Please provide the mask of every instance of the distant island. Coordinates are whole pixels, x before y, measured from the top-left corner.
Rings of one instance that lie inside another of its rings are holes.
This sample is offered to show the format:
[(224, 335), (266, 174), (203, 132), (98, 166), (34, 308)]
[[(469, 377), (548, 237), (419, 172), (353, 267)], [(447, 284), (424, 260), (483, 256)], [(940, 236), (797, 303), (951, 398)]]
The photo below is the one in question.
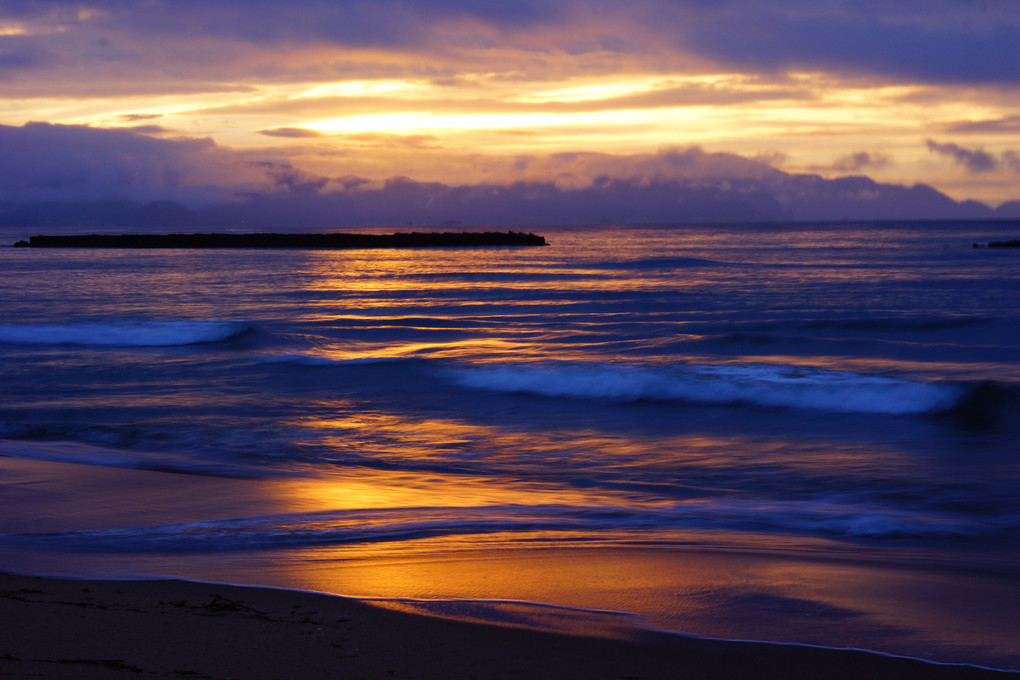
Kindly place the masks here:
[(279, 248), (302, 249), (348, 249), (478, 247), (501, 246), (548, 246), (544, 237), (529, 233), (509, 231), (505, 232), (457, 232), (429, 233), (413, 232), (385, 234), (316, 233), (249, 233), (245, 234), (225, 233), (87, 235), (34, 236), (14, 243), (14, 247), (127, 248)]

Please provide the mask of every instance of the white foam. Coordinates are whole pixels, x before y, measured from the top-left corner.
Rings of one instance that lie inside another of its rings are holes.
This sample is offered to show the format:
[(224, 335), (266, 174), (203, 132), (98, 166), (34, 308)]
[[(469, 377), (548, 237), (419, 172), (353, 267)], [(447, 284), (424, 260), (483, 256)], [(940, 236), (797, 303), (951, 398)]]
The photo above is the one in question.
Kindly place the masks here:
[(174, 346), (218, 342), (236, 336), (250, 328), (247, 324), (231, 321), (194, 321), (175, 320), (171, 321), (127, 321), (87, 322), (63, 324), (0, 324), (0, 343), (47, 345), (60, 345), (65, 344), (131, 347), (160, 346)]
[(455, 382), (465, 386), (499, 391), (532, 393), (550, 396), (621, 400), (686, 400), (707, 403), (741, 403), (855, 413), (916, 414), (949, 409), (959, 398), (963, 391), (956, 385), (799, 367), (755, 364), (735, 365), (687, 365), (666, 367), (601, 364), (549, 363), (545, 364), (506, 364), (453, 370)]

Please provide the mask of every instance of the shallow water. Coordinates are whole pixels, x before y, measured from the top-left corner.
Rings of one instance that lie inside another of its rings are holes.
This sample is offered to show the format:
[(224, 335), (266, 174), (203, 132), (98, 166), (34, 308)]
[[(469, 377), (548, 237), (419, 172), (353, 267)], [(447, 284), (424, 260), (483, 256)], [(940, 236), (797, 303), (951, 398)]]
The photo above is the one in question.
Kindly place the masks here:
[[(1020, 666), (1004, 618), (1020, 587), (1018, 434), (1020, 430), (1020, 252), (972, 248), (970, 243), (1017, 237), (1018, 223), (890, 224), (541, 229), (551, 247), (390, 251), (135, 251), (0, 249), (0, 454), (8, 457), (0, 497), (10, 510), (2, 523), (0, 568), (82, 575), (164, 574), (308, 588), (365, 596), (516, 599), (642, 613), (658, 626), (702, 634), (858, 646), (956, 661)], [(969, 630), (1004, 630), (987, 649), (954, 628), (954, 590), (967, 594)], [(754, 565), (705, 584), (699, 564), (733, 564), (733, 555), (752, 555)], [(443, 564), (462, 559), (460, 574), (430, 566), (430, 577), (407, 578), (413, 564)], [(91, 466), (29, 466), (11, 465), (29, 459)], [(932, 614), (931, 593), (942, 593), (944, 613)], [(902, 584), (928, 582), (923, 597)]]

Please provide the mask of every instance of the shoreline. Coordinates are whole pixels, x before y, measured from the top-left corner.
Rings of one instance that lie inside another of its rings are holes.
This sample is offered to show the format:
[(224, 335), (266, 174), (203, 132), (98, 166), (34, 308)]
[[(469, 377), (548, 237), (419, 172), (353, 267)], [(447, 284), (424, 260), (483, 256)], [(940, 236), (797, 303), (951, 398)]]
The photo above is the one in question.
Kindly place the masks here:
[[(688, 545), (681, 549), (571, 547), (491, 549), (475, 544), (468, 550), (455, 544), (302, 546), (251, 551), (165, 552), (82, 551), (46, 545), (46, 536), (70, 532), (187, 523), (210, 517), (247, 516), (251, 513), (315, 512), (335, 505), (336, 494), (356, 493), (367, 484), (378, 490), (375, 479), (348, 480), (350, 487), (338, 486), (336, 480), (283, 481), (224, 478), (0, 456), (0, 493), (9, 511), (0, 519), (1, 571), (63, 579), (125, 583), (129, 580), (184, 579), (193, 583), (276, 589), (375, 604), (432, 621), (445, 617), (469, 626), (498, 624), (578, 638), (633, 637), (635, 628), (654, 636), (693, 636), (702, 641), (762, 641), (754, 644), (816, 647), (826, 653), (842, 649), (870, 650), (864, 653), (994, 669), (1017, 669), (1015, 616), (1020, 594), (1012, 573), (953, 566), (912, 565), (824, 554), (722, 550)], [(44, 543), (18, 540), (34, 535)]]
[(420, 678), (424, 679), (585, 678), (790, 678), (794, 677), (979, 679), (1015, 677), (1017, 673), (964, 665), (949, 665), (858, 650), (701, 638), (638, 629), (615, 638), (575, 636), (521, 628), (479, 624), (396, 611), (364, 601), (303, 591), (173, 580), (111, 581), (42, 578), (0, 572), (0, 620), (19, 622), (0, 635), (0, 675), (7, 677), (81, 678), (159, 677), (246, 678)]

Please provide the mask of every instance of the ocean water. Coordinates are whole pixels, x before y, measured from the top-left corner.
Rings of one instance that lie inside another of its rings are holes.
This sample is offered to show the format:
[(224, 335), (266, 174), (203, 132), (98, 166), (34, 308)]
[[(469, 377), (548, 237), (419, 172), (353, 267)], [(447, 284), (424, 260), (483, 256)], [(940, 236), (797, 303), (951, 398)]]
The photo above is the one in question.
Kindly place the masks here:
[(308, 588), (354, 595), (455, 601), (510, 600), (639, 613), (655, 626), (698, 634), (864, 647), (949, 661), (1019, 667), (1015, 612), (1020, 588), (1020, 250), (973, 248), (971, 243), (1020, 237), (1018, 222), (536, 228), (552, 245), (540, 248), (348, 251), (0, 249), (0, 452), (8, 466), (0, 470), (0, 569), (88, 576), (169, 575)]

